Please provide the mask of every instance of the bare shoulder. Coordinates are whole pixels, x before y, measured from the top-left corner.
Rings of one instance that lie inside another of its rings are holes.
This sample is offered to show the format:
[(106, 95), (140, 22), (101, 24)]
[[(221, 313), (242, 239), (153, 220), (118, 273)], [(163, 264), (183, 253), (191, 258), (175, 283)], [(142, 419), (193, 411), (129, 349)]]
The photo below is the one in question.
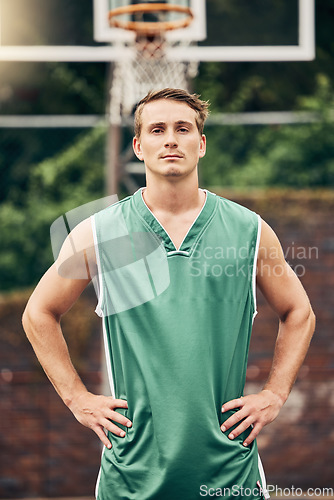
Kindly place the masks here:
[(281, 244), (273, 229), (266, 222), (262, 220), (260, 245), (258, 254), (257, 269), (257, 284), (267, 301), (282, 319), (291, 310), (308, 304), (308, 299), (305, 291), (300, 281), (285, 259)]
[(32, 294), (27, 304), (24, 316), (26, 318), (35, 318), (39, 321), (43, 315), (51, 315), (58, 319), (69, 310), (83, 291), (88, 285), (93, 277), (96, 273), (96, 262), (93, 233), (90, 218), (83, 221), (74, 228), (65, 240), (60, 250), (58, 257), (51, 267), (45, 272)]
[(259, 250), (259, 255), (258, 253), (259, 260), (277, 259), (281, 260), (282, 258), (284, 261), (284, 256), (281, 244), (276, 234), (269, 224), (262, 219), (261, 220), (261, 234)]
[(61, 277), (69, 279), (89, 279), (96, 275), (97, 270), (94, 240), (91, 218), (87, 218), (80, 223), (69, 233), (62, 246), (55, 263), (58, 272)]
[(276, 283), (276, 278), (290, 278), (294, 273), (288, 264), (287, 264), (281, 244), (275, 232), (268, 223), (261, 219), (261, 234), (257, 264), (257, 281), (260, 286), (266, 279)]

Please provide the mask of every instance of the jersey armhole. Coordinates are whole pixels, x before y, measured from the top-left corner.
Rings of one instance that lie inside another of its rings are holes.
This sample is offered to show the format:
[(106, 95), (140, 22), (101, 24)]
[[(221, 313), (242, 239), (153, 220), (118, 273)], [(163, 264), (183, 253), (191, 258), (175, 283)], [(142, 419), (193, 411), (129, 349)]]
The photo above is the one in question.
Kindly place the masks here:
[(103, 298), (103, 288), (102, 273), (98, 242), (95, 219), (95, 215), (90, 216), (92, 228), (94, 242), (94, 246), (96, 259), (97, 269), (97, 275), (94, 279), (93, 282), (97, 297), (98, 301), (95, 309), (95, 313), (100, 317), (103, 317), (104, 315), (102, 308)]
[(254, 257), (252, 275), (252, 281), (253, 303), (254, 305), (253, 322), (258, 312), (257, 309), (256, 281), (257, 267), (257, 262), (260, 242), (261, 234), (261, 218), (257, 213), (257, 233), (256, 244), (254, 253)]

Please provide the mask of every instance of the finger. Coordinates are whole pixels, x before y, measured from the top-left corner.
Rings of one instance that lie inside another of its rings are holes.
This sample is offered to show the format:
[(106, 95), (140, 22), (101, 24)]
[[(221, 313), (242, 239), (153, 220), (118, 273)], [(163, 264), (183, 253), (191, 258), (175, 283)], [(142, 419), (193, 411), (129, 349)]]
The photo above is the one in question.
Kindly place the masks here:
[(241, 411), (238, 411), (228, 418), (221, 426), (222, 431), (224, 432), (235, 425), (239, 422), (244, 419), (248, 416), (244, 411), (240, 410)]
[(238, 436), (243, 432), (247, 430), (252, 424), (254, 420), (252, 417), (249, 417), (246, 419), (237, 426), (228, 436), (232, 440)]
[(252, 430), (248, 437), (247, 437), (243, 443), (244, 446), (247, 446), (251, 444), (257, 436), (262, 428), (262, 426), (258, 424), (259, 425), (255, 425)]
[(132, 425), (132, 421), (120, 413), (114, 410), (118, 408), (128, 409), (128, 404), (126, 400), (109, 397), (108, 399), (109, 401), (109, 405), (108, 410), (109, 410), (105, 415), (105, 417), (123, 425), (126, 427), (131, 427)]
[(232, 409), (241, 408), (243, 405), (243, 399), (241, 396), (240, 398), (234, 399), (227, 402), (223, 404), (221, 411), (224, 412), (228, 411)]
[(128, 404), (126, 400), (119, 399), (115, 399), (111, 397), (109, 397), (109, 407), (112, 409), (117, 408), (121, 408), (128, 409)]
[(118, 422), (116, 423), (112, 420), (108, 418), (105, 419), (101, 421), (103, 427), (107, 430), (118, 436), (123, 437), (126, 435), (126, 430), (125, 430), (118, 425)]
[(105, 429), (111, 432), (111, 433), (120, 437), (125, 437), (126, 433), (125, 431), (120, 428), (108, 419), (105, 419), (101, 424)]
[(118, 423), (126, 427), (131, 427), (132, 425), (132, 421), (120, 413), (119, 412), (110, 410), (111, 411), (106, 412), (105, 417), (106, 418)]
[(92, 429), (97, 435), (102, 443), (109, 449), (111, 449), (112, 445), (110, 441), (103, 430), (100, 426), (97, 426)]

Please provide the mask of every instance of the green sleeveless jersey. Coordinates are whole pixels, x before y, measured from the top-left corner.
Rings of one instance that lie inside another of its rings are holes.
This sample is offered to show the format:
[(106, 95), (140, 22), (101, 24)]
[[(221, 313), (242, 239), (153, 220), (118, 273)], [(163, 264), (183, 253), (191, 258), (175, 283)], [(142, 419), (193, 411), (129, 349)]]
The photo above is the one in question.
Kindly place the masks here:
[(118, 409), (133, 422), (123, 438), (109, 433), (112, 449), (104, 449), (96, 490), (97, 500), (192, 500), (213, 496), (223, 496), (228, 499), (243, 498), (258, 500), (267, 497), (263, 472), (255, 440), (248, 448), (242, 444), (249, 431), (231, 441), (219, 427), (233, 412), (221, 414), (222, 404), (243, 394), (251, 330), (256, 311), (255, 294), (255, 272), (260, 233), (260, 219), (254, 212), (207, 191), (205, 204), (178, 249), (145, 203), (140, 189), (133, 195), (95, 214), (92, 219), (99, 273), (99, 299), (96, 311), (102, 318), (108, 370), (113, 397), (128, 400), (128, 410)]

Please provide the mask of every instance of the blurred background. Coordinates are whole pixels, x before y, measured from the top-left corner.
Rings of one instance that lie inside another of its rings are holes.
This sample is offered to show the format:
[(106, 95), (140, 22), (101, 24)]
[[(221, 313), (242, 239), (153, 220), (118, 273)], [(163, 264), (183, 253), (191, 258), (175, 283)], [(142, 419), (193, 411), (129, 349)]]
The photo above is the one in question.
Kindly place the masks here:
[[(201, 186), (255, 210), (273, 227), (281, 240), (286, 257), (306, 288), (317, 316), (317, 330), (308, 355), (289, 399), (276, 421), (262, 431), (258, 443), (269, 484), (284, 488), (331, 488), (334, 496), (334, 342), (333, 338), (334, 304), (334, 6), (332, 0), (316, 0), (316, 58), (311, 61), (281, 62), (201, 62), (190, 83), (190, 88), (211, 102), (211, 115), (206, 128), (208, 151), (200, 166)], [(0, 498), (75, 497), (92, 497), (98, 472), (101, 449), (95, 434), (79, 425), (55, 393), (39, 365), (21, 327), (21, 316), (31, 291), (53, 260), (49, 233), (51, 222), (71, 209), (105, 196), (108, 191), (110, 145), (109, 92), (115, 66), (109, 62), (16, 62), (0, 60), (0, 442)], [(93, 42), (93, 5), (91, 0), (14, 0), (0, 0), (0, 45), (104, 45)], [(279, 7), (285, 3), (284, 16), (266, 30), (268, 2), (257, 0), (252, 2), (252, 13), (247, 13), (247, 1), (230, 2), (224, 11), (221, 0), (215, 0), (208, 11), (208, 30), (214, 45), (216, 33), (220, 33), (219, 42), (227, 45), (294, 44), (298, 38), (296, 2), (274, 2)], [(103, 384), (100, 323), (94, 312), (96, 297), (89, 287), (61, 323), (75, 365), (90, 391), (99, 393)], [(250, 354), (246, 393), (259, 390), (268, 376), (278, 321), (259, 295), (259, 313), (255, 322)], [(133, 163), (126, 176), (118, 176), (117, 193), (121, 199), (146, 182), (141, 169)], [(132, 135), (131, 124), (121, 125), (118, 146), (120, 155), (126, 155)]]

